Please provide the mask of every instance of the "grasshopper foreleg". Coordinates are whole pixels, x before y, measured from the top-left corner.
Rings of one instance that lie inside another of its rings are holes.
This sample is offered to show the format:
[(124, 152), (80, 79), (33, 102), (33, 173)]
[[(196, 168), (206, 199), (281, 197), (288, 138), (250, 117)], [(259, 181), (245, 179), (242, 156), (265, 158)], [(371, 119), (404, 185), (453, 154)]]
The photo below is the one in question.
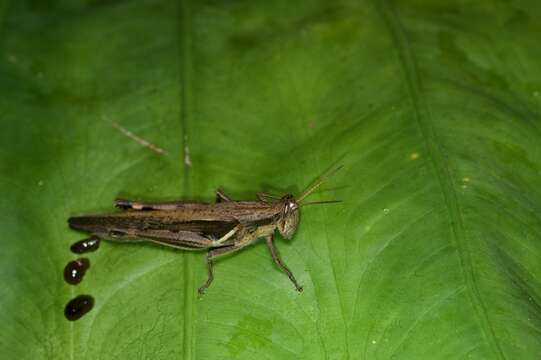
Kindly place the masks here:
[(303, 286), (299, 285), (293, 274), (289, 269), (283, 262), (280, 257), (279, 253), (274, 244), (273, 239), (273, 235), (271, 234), (265, 238), (267, 246), (269, 250), (274, 261), (281, 270), (286, 273), (289, 278), (296, 288), (298, 292), (303, 292)]
[(279, 200), (280, 198), (267, 193), (261, 192), (260, 192), (256, 194), (256, 195), (259, 200), (266, 203), (273, 202)]

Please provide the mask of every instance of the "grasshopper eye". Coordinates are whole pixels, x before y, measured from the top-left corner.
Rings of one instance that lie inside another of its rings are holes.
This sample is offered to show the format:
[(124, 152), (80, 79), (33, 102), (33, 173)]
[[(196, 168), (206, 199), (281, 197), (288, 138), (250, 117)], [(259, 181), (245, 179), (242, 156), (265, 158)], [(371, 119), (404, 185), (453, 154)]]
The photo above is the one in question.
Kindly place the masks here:
[(299, 212), (299, 208), (298, 204), (293, 201), (289, 201), (291, 202), (287, 202), (284, 208), (282, 216), (278, 223), (278, 228), (281, 235), (286, 239), (291, 239), (295, 232), (297, 228), (299, 221), (300, 216)]

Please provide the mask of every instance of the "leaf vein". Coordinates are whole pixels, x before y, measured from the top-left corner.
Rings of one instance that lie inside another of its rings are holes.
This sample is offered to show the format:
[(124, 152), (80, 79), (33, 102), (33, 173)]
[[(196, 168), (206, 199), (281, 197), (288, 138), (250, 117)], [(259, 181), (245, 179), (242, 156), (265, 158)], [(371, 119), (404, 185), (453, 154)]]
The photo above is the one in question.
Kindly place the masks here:
[(498, 341), (479, 290), (470, 252), (467, 242), (462, 215), (451, 173), (445, 158), (443, 150), (433, 127), (431, 115), (424, 95), (417, 62), (406, 33), (393, 7), (386, 1), (374, 1), (376, 6), (385, 24), (388, 28), (391, 38), (397, 49), (399, 60), (403, 69), (409, 93), (415, 112), (415, 116), (439, 182), (443, 197), (451, 222), (451, 236), (458, 250), (460, 266), (466, 285), (468, 295), (472, 304), (482, 332), (489, 346), (497, 358), (502, 359), (506, 358)]

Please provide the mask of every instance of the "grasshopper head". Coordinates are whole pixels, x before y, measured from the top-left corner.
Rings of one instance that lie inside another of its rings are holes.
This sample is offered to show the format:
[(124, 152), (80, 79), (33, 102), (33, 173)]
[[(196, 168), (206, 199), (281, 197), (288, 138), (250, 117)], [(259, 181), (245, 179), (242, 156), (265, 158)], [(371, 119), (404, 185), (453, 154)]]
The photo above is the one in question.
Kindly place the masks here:
[(289, 194), (282, 197), (283, 209), (278, 222), (278, 229), (281, 235), (286, 239), (291, 239), (295, 232), (297, 228), (300, 218), (299, 205), (296, 201), (292, 195)]

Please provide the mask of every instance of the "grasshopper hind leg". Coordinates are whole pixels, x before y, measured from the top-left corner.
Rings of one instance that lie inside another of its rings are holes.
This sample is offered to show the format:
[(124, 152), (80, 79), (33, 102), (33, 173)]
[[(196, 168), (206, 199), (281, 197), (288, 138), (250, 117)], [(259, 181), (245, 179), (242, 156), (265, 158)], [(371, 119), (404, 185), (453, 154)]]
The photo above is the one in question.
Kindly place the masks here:
[(206, 281), (203, 285), (199, 287), (198, 292), (199, 296), (201, 296), (205, 293), (206, 289), (210, 286), (214, 279), (213, 266), (213, 259), (217, 257), (237, 251), (243, 248), (245, 245), (230, 245), (223, 247), (219, 248), (215, 248), (208, 251), (207, 256), (207, 265), (208, 277)]
[(179, 207), (177, 203), (173, 202), (167, 203), (147, 203), (135, 201), (124, 199), (115, 199), (114, 204), (115, 207), (126, 210), (130, 209), (131, 210), (173, 210)]
[(208, 287), (210, 286), (214, 279), (213, 270), (213, 261), (211, 255), (211, 251), (209, 251), (207, 255), (207, 267), (208, 277), (206, 281), (203, 285), (198, 288), (198, 292), (199, 296), (202, 296)]
[(163, 210), (167, 211), (180, 209), (196, 205), (207, 204), (200, 202), (180, 201), (160, 202), (141, 202), (124, 199), (115, 199), (114, 204), (115, 207), (125, 210), (136, 210), (140, 211), (159, 210)]

